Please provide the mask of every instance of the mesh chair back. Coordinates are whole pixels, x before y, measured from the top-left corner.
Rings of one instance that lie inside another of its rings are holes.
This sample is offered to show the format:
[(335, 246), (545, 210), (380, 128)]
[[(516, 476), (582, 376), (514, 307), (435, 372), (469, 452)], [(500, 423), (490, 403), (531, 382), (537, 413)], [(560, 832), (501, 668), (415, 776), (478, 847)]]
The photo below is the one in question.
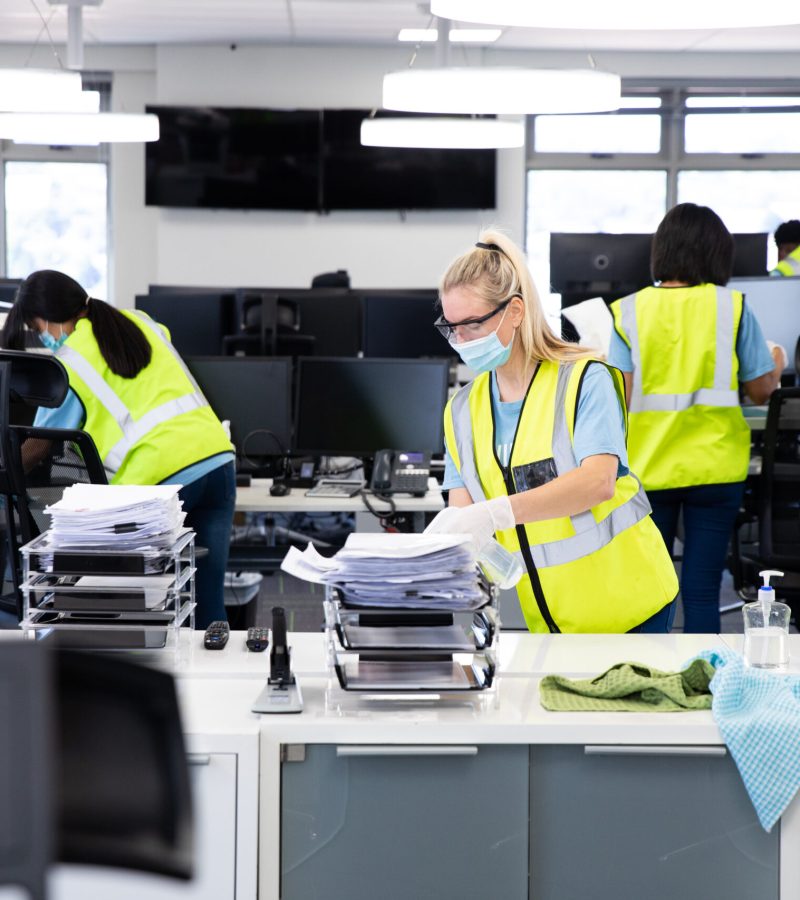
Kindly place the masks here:
[(770, 400), (764, 437), (759, 518), (759, 555), (768, 566), (800, 572), (800, 458), (800, 388), (784, 388), (775, 391)]

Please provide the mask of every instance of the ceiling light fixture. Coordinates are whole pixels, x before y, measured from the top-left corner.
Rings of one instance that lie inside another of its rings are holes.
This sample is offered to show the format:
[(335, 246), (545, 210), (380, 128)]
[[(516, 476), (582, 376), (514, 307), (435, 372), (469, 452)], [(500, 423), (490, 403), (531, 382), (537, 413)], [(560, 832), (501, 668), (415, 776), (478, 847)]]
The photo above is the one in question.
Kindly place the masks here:
[(513, 148), (523, 146), (525, 135), (524, 122), (507, 120), (433, 117), (383, 117), (365, 119), (361, 125), (361, 145), (368, 146), (414, 148), (485, 149)]
[[(449, 33), (449, 40), (453, 43), (473, 43), (486, 44), (495, 42), (503, 32), (501, 28), (450, 28)], [(399, 42), (416, 43), (432, 43), (437, 41), (439, 32), (434, 28), (419, 29), (415, 28), (404, 28), (399, 31), (397, 38)]]
[(0, 70), (0, 111), (35, 111), (59, 108), (72, 102), (78, 102), (82, 89), (81, 77), (79, 73), (61, 69), (12, 68)]
[(159, 140), (159, 121), (157, 116), (150, 114), (88, 113), (47, 113), (0, 113), (0, 139), (13, 141), (19, 144), (41, 144), (53, 146), (93, 145), (109, 142), (143, 142)]
[(536, 3), (528, 0), (439, 0), (431, 0), (431, 14), (460, 21), (505, 26), (591, 30), (652, 30), (723, 29), (800, 24), (800, 12), (794, 4), (773, 4), (766, 6), (747, 0), (672, 0), (667, 9), (656, 3), (644, 3), (639, 0), (616, 0), (612, 3), (598, 3), (594, 0), (572, 0), (568, 3)]
[(578, 70), (502, 68), (498, 67), (458, 68), (443, 67), (432, 69), (409, 69), (386, 74), (383, 81), (383, 106), (387, 109), (431, 113), (482, 114), (513, 114), (598, 112), (619, 109), (621, 93), (621, 81), (618, 75), (592, 69)]

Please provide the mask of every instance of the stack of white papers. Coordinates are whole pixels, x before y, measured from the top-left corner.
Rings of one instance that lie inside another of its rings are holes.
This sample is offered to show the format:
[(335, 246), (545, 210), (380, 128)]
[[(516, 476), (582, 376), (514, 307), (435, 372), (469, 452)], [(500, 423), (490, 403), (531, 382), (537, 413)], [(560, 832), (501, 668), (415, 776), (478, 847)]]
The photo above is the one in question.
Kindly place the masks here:
[(180, 485), (159, 485), (153, 486), (77, 484), (67, 487), (59, 501), (44, 510), (52, 518), (48, 536), (50, 545), (57, 549), (78, 548), (85, 549), (126, 550), (167, 547), (173, 544), (182, 530), (185, 514), (178, 496)]
[(486, 596), (481, 590), (474, 553), (469, 536), (446, 534), (350, 534), (344, 548), (331, 558), (322, 557), (310, 543), (303, 552), (291, 547), (281, 566), (284, 571), (304, 580), (335, 585), (340, 589), (347, 604), (355, 606), (377, 606), (407, 608), (438, 608), (454, 610), (469, 610), (478, 608), (486, 602)]

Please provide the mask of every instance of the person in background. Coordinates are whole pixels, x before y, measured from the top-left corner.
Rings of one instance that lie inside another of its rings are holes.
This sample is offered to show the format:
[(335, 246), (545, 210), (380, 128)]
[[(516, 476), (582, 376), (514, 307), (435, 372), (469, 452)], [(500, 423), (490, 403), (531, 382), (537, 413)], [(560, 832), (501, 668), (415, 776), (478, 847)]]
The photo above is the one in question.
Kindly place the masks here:
[(732, 270), (734, 240), (718, 216), (709, 208), (685, 202), (671, 209), (660, 223), (652, 242), (651, 269), (656, 284), (611, 304), (615, 327), (608, 355), (608, 362), (623, 372), (629, 409), (629, 462), (644, 486), (653, 509), (653, 517), (671, 552), (674, 545), (679, 514), (683, 512), (684, 542), (681, 581), (685, 632), (716, 633), (720, 630), (719, 591), (730, 535), (742, 500), (750, 453), (750, 433), (739, 404), (739, 384), (754, 403), (764, 404), (777, 385), (786, 361), (785, 351), (777, 344), (770, 350), (741, 292), (725, 288)]
[(770, 276), (800, 276), (800, 220), (790, 220), (781, 224), (775, 231), (774, 238), (778, 251), (778, 265), (770, 272)]
[(88, 295), (76, 281), (61, 272), (40, 269), (22, 281), (0, 339), (6, 349), (24, 349), (24, 327), (33, 329), (66, 369), (70, 386), (63, 404), (55, 409), (39, 408), (34, 424), (41, 427), (82, 429), (92, 436), (111, 484), (179, 484), (187, 525), (197, 533), (197, 544), (208, 549), (207, 556), (198, 558), (195, 583), (197, 604), (196, 626), (204, 629), (211, 621), (225, 619), (223, 585), (235, 499), (234, 455), (230, 440), (161, 326), (142, 313), (122, 311)]
[(516, 589), (529, 630), (536, 632), (669, 632), (678, 588), (676, 575), (640, 484), (627, 466), (624, 393), (621, 375), (593, 357), (590, 351), (557, 338), (546, 323), (537, 292), (519, 248), (503, 234), (487, 230), (476, 245), (449, 266), (440, 284), (442, 315), (435, 325), (477, 377), (449, 400), (445, 412), (446, 460), (444, 488), (449, 490), (449, 506), (432, 520), (428, 532), (469, 533), (478, 552), (493, 535), (519, 558), (525, 572)]

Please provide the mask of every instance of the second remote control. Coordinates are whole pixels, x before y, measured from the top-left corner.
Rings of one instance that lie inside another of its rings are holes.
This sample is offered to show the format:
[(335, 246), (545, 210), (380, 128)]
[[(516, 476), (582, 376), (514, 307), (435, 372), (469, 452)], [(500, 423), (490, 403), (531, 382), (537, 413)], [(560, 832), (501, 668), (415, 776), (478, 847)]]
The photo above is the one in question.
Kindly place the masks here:
[(247, 649), (251, 651), (258, 652), (264, 651), (267, 647), (269, 642), (269, 629), (260, 627), (250, 627), (247, 632), (246, 643)]
[(220, 650), (224, 648), (228, 641), (230, 633), (230, 628), (228, 622), (223, 620), (211, 622), (204, 633), (204, 648), (212, 650)]

